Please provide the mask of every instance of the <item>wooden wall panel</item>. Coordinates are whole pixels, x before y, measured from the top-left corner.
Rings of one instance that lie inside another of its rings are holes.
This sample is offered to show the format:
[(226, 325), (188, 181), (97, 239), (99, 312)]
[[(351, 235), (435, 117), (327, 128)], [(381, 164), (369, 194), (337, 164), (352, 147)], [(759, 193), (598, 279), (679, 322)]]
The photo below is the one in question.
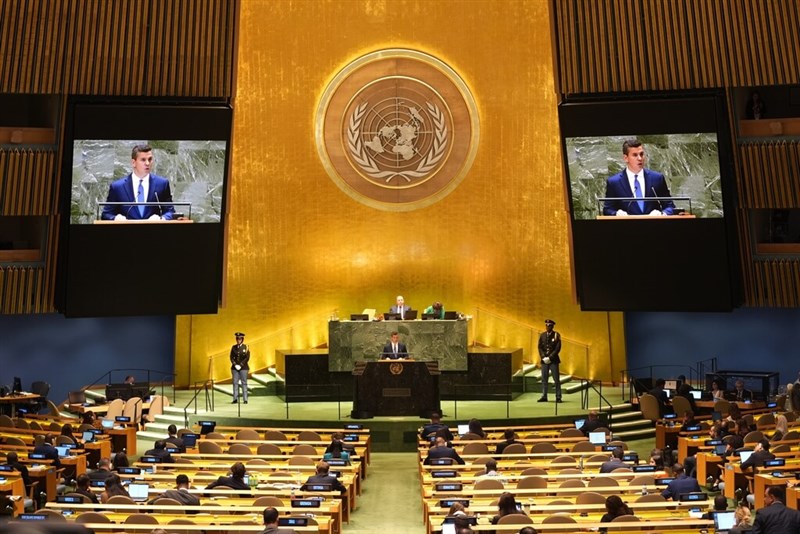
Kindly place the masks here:
[(800, 34), (797, 30), (800, 19), (800, 2), (794, 0), (617, 0), (553, 0), (555, 50), (562, 56), (557, 62), (557, 86), (562, 94), (662, 90), (797, 83), (800, 66)]
[(776, 209), (800, 209), (800, 143), (796, 140), (772, 141), (743, 143), (739, 145), (740, 172), (738, 174), (741, 190), (740, 202), (743, 206), (749, 208)]
[(55, 149), (0, 149), (0, 215), (6, 216), (19, 215), (47, 215), (52, 212), (54, 199), (57, 188), (55, 181), (55, 172), (57, 156)]
[(234, 34), (237, 0), (173, 0), (166, 2), (143, 0), (0, 0), (0, 93), (69, 94), (222, 97), (231, 97), (233, 93)]

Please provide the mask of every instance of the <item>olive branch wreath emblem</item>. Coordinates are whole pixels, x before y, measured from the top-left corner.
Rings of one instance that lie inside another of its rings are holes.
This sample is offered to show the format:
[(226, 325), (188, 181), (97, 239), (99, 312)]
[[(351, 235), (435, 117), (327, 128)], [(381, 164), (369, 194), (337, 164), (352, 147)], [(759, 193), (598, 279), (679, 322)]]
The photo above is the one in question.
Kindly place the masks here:
[(361, 141), (361, 133), (360, 128), (367, 110), (367, 101), (356, 107), (350, 117), (347, 133), (347, 144), (352, 157), (363, 172), (375, 179), (385, 179), (386, 184), (396, 177), (401, 177), (408, 182), (413, 178), (422, 178), (435, 168), (444, 155), (448, 141), (448, 133), (444, 113), (434, 104), (426, 102), (427, 108), (433, 120), (435, 127), (433, 146), (426, 156), (422, 158), (415, 170), (392, 171), (381, 170), (370, 156), (366, 148)]

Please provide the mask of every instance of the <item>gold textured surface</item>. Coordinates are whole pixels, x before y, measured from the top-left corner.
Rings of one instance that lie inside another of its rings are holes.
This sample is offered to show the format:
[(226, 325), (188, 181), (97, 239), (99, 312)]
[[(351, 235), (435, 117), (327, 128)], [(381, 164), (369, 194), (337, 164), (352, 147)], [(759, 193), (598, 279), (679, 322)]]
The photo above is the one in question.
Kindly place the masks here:
[[(247, 333), (255, 368), (273, 362), (275, 349), (301, 349), (326, 343), (328, 318), (336, 309), (342, 317), (369, 307), (386, 311), (399, 293), (417, 310), (441, 299), (447, 309), (474, 313), (477, 307), (509, 320), (509, 335), (503, 335), (504, 321), (478, 321), (472, 334), (475, 340), (491, 339), (495, 346), (514, 339), (520, 323), (541, 330), (544, 318), (552, 316), (564, 338), (589, 347), (589, 363), (566, 362), (564, 370), (599, 378), (615, 378), (625, 361), (620, 314), (581, 313), (572, 296), (568, 225), (558, 137), (548, 5), (543, 1), (267, 1), (245, 0), (241, 6), (229, 212), (226, 303), (217, 316), (179, 317), (177, 335), (179, 383), (205, 379), (210, 369), (213, 378), (229, 378), (228, 352), (237, 329)], [(481, 120), (481, 142), (472, 169), (455, 191), (433, 206), (406, 213), (387, 213), (357, 203), (342, 192), (327, 175), (317, 155), (314, 139), (314, 109), (330, 79), (346, 64), (369, 51), (392, 47), (413, 48), (431, 53), (453, 67), (465, 80), (477, 101)]]

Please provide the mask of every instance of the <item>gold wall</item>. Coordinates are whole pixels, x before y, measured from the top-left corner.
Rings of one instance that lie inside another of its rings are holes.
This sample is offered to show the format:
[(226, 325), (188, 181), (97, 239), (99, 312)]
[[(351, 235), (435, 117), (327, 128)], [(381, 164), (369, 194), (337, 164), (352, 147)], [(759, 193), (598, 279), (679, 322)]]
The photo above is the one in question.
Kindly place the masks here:
[[(526, 328), (541, 329), (546, 316), (555, 319), (564, 338), (578, 346), (588, 346), (588, 362), (567, 362), (565, 370), (599, 378), (616, 378), (625, 361), (621, 314), (582, 313), (573, 299), (565, 192), (560, 160), (548, 2), (533, 1), (263, 1), (249, 0), (241, 2), (236, 80), (233, 156), (229, 196), (226, 300), (218, 315), (178, 318), (176, 372), (185, 384), (212, 377), (229, 378), (228, 352), (235, 330), (245, 331), (258, 367), (273, 362), (275, 348), (306, 348), (326, 343), (328, 318), (335, 308), (342, 317), (369, 307), (387, 310), (399, 293), (418, 310), (438, 299), (448, 308), (482, 316), (473, 325), (474, 340), (519, 347)], [(353, 59), (374, 50), (395, 47), (416, 49), (432, 54), (450, 65), (466, 80), (478, 104), (482, 135), (475, 163), (459, 188), (431, 207), (404, 213), (383, 212), (360, 204), (343, 193), (325, 173), (314, 143), (314, 112), (323, 89), (336, 72)]]

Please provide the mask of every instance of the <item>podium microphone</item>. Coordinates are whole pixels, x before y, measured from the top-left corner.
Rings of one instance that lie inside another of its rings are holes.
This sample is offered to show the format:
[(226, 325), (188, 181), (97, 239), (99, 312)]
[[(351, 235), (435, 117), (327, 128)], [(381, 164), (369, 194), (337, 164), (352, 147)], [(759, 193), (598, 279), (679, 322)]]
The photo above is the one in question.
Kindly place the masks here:
[(157, 192), (154, 187), (154, 195), (158, 204), (159, 215), (162, 219), (163, 218), (163, 214), (160, 201)]
[(651, 186), (651, 190), (654, 194), (654, 197), (656, 197), (656, 201), (657, 201), (659, 205), (659, 209), (663, 214), (663, 206), (660, 200), (657, 199), (658, 195), (657, 195), (655, 190), (653, 186)]

